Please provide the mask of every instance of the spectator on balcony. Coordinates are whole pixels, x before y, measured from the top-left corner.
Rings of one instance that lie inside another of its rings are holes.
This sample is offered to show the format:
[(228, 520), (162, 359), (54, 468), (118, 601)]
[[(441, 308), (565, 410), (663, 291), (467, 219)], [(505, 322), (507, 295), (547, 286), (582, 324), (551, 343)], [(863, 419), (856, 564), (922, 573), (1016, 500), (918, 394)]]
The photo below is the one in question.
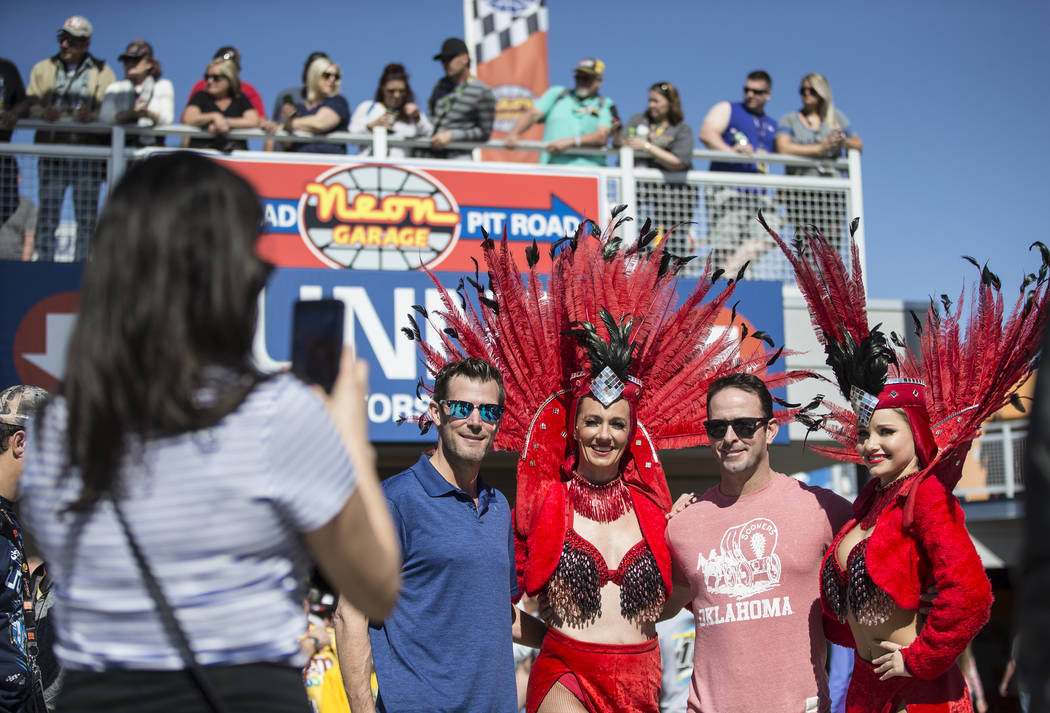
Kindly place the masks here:
[[(0, 142), (9, 142), (14, 127), (26, 98), (25, 88), (19, 70), (10, 60), (0, 57)], [(9, 155), (0, 155), (0, 225), (4, 224), (18, 208), (20, 200), (18, 189), (18, 167), (15, 158)]]
[(0, 225), (0, 260), (15, 261), (31, 261), (35, 248), (35, 236), (37, 221), (37, 209), (35, 204), (26, 197), (19, 195), (18, 189), (21, 179), (21, 175), (16, 173), (15, 195), (19, 198), (15, 210)]
[[(636, 190), (639, 218), (649, 217), (661, 237), (677, 225), (693, 221), (699, 198), (697, 186), (686, 184), (682, 173), (692, 168), (693, 135), (691, 127), (685, 122), (679, 92), (671, 82), (658, 82), (649, 87), (647, 111), (629, 117), (626, 126), (627, 138), (622, 142), (641, 154), (636, 156), (635, 165), (662, 170), (665, 174), (662, 180), (638, 180)], [(669, 236), (671, 251), (679, 255), (692, 254), (693, 247), (688, 228), (681, 227)]]
[[(312, 62), (319, 58), (328, 58), (327, 52), (319, 51), (313, 51), (308, 56), (303, 66), (300, 85), (286, 88), (277, 93), (269, 119), (260, 113), (263, 117), (260, 122), (260, 128), (271, 134), (280, 129), (283, 119), (281, 111), (283, 106), (287, 103), (294, 104), (298, 102), (305, 103), (306, 98), (307, 73)], [(274, 151), (274, 140), (269, 138), (264, 143), (264, 151)]]
[[(115, 75), (107, 63), (88, 54), (93, 27), (85, 17), (73, 16), (66, 20), (58, 32), (59, 51), (53, 56), (38, 62), (31, 71), (26, 103), (21, 110), (31, 117), (53, 122), (63, 119), (84, 122), (96, 121), (106, 88), (115, 81)], [(41, 157), (38, 161), (39, 213), (36, 235), (38, 256), (41, 261), (54, 260), (55, 231), (59, 224), (61, 207), (67, 187), (72, 186), (74, 210), (77, 224), (74, 259), (79, 262), (85, 259), (98, 212), (99, 195), (106, 168), (104, 160), (94, 159)], [(106, 141), (107, 135), (85, 133), (38, 131), (34, 140), (38, 143), (56, 143), (97, 145)]]
[(224, 151), (247, 150), (246, 140), (231, 140), (226, 136), (231, 129), (255, 128), (259, 126), (259, 114), (242, 91), (237, 66), (233, 60), (220, 58), (212, 60), (205, 69), (206, 90), (195, 92), (183, 114), (182, 123), (200, 128), (217, 135), (213, 138), (195, 138), (184, 140), (184, 144), (192, 148), (214, 148)]
[(606, 158), (602, 155), (575, 155), (565, 152), (580, 147), (604, 147), (612, 133), (613, 121), (612, 115), (613, 103), (609, 98), (598, 95), (604, 76), (604, 62), (593, 57), (580, 60), (574, 71), (574, 89), (556, 85), (548, 89), (530, 111), (521, 116), (504, 140), (506, 146), (512, 148), (517, 146), (520, 135), (537, 122), (545, 123), (544, 140), (546, 144), (540, 163), (591, 166), (606, 166)]
[[(434, 127), (416, 103), (407, 72), (401, 63), (390, 63), (383, 70), (374, 98), (360, 103), (355, 109), (350, 121), (349, 130), (356, 133), (372, 131), (375, 127), (384, 127), (390, 136), (407, 139), (430, 136)], [(390, 157), (403, 157), (409, 154), (403, 147), (392, 147), (387, 151)], [(359, 154), (363, 156), (371, 155), (371, 147), (365, 147)]]
[[(161, 78), (161, 64), (155, 59), (152, 46), (144, 40), (133, 40), (117, 59), (124, 65), (126, 78), (113, 83), (106, 89), (100, 112), (100, 119), (105, 122), (124, 124), (134, 124), (141, 127), (153, 127), (172, 123), (174, 116), (174, 90), (171, 81)], [(164, 144), (163, 137), (135, 136), (126, 138), (126, 145), (140, 146)]]
[[(769, 74), (762, 70), (756, 70), (747, 75), (743, 89), (744, 94), (742, 102), (722, 101), (711, 107), (704, 119), (699, 134), (699, 139), (709, 150), (731, 152), (749, 155), (773, 151), (777, 126), (764, 110), (771, 95), (772, 80)], [(757, 172), (761, 170), (758, 163), (711, 162), (710, 171)]]
[[(835, 159), (841, 157), (847, 149), (862, 150), (862, 141), (855, 133), (848, 118), (834, 106), (832, 90), (827, 80), (822, 74), (814, 72), (803, 77), (799, 91), (802, 107), (797, 111), (784, 114), (780, 119), (776, 137), (776, 152), (818, 159)], [(802, 175), (836, 175), (840, 172), (827, 165), (815, 165), (810, 167), (787, 167), (787, 173)]]
[(490, 88), (470, 74), (471, 61), (466, 44), (459, 38), (447, 38), (433, 59), (441, 62), (446, 74), (436, 83), (428, 100), (428, 113), (433, 119), (433, 132), (431, 138), (431, 156), (447, 158), (470, 156), (469, 152), (445, 150), (451, 141), (485, 142), (491, 135), (495, 111), (495, 97)]
[[(281, 112), (284, 129), (289, 132), (304, 132), (318, 136), (337, 131), (346, 131), (350, 117), (350, 109), (347, 101), (340, 93), (342, 75), (340, 67), (326, 56), (314, 60), (308, 69), (306, 98), (304, 102), (284, 103)], [(286, 151), (346, 154), (346, 144), (316, 141), (307, 143), (286, 142), (284, 147)]]
[[(266, 116), (265, 107), (260, 94), (253, 85), (245, 81), (241, 81), (241, 91), (261, 118)], [(238, 50), (232, 46), (224, 46), (217, 49), (212, 59), (230, 60), (236, 65), (238, 76), (242, 69), (241, 56)], [(206, 90), (206, 80), (202, 79), (196, 82), (191, 89), (187, 103), (187, 109), (193, 97), (197, 92)]]

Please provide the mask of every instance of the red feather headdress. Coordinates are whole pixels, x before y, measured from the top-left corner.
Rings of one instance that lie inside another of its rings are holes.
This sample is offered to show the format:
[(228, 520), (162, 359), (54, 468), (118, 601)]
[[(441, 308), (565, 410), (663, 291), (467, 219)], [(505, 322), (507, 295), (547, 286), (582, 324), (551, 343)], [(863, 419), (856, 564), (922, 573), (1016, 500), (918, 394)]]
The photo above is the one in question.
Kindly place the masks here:
[[(1041, 339), (1047, 317), (1050, 252), (1037, 241), (1044, 262), (1038, 273), (1027, 276), (1010, 314), (1006, 315), (998, 277), (971, 258), (966, 258), (981, 270), (981, 280), (971, 288), (968, 305), (963, 291), (954, 307), (946, 294), (941, 297), (944, 312), (931, 300), (924, 329), (915, 317), (919, 338), (919, 354), (912, 353), (897, 335), (891, 334), (896, 350), (888, 345), (878, 327), (868, 327), (857, 245), (852, 242), (852, 268), (849, 272), (835, 249), (820, 235), (807, 231), (789, 247), (759, 216), (759, 220), (778, 244), (793, 267), (800, 290), (807, 301), (816, 335), (824, 347), (844, 395), (849, 399), (858, 387), (877, 397), (879, 406), (920, 406), (928, 427), (925, 434), (916, 434), (917, 447), (925, 437), (936, 456), (923, 464), (929, 472), (933, 465), (967, 449), (984, 421), (1009, 402), (1019, 405), (1014, 393), (1037, 365)], [(813, 448), (836, 459), (858, 462), (855, 412), (835, 405), (821, 426), (845, 448)], [(921, 405), (901, 400), (908, 389), (892, 388), (896, 383), (920, 381), (926, 388), (915, 390)], [(939, 474), (951, 472), (955, 485), (962, 471), (940, 468)], [(918, 422), (908, 413), (914, 433)], [(857, 224), (851, 223), (851, 240)]]

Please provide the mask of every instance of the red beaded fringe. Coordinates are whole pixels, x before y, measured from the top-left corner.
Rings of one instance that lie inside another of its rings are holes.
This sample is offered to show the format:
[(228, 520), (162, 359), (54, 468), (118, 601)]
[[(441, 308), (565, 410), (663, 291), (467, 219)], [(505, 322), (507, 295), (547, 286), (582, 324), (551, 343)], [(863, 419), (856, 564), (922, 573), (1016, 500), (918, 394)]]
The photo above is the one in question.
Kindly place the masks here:
[(632, 509), (630, 495), (621, 475), (608, 483), (598, 484), (593, 483), (574, 472), (568, 486), (568, 496), (574, 511), (589, 519), (604, 523), (614, 522)]

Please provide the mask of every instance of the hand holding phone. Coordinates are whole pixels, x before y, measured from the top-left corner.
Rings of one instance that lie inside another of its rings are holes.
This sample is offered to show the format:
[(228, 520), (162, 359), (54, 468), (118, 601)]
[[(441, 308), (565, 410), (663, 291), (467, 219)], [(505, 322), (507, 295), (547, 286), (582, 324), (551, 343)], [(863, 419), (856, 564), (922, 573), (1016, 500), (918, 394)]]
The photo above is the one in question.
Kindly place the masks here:
[(294, 304), (292, 344), (292, 372), (306, 383), (317, 384), (330, 394), (338, 375), (344, 341), (345, 304), (340, 300), (326, 299), (322, 300), (298, 301)]

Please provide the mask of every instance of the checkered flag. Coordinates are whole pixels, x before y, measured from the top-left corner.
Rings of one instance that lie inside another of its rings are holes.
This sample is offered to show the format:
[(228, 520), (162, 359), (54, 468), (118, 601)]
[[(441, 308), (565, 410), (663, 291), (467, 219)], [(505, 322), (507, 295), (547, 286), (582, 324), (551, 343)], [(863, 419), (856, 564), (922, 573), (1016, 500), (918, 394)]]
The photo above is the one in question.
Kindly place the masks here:
[(477, 43), (475, 49), (475, 59), (479, 65), (491, 60), (507, 49), (524, 43), (531, 34), (548, 31), (548, 13), (546, 0), (473, 0), (473, 38)]

